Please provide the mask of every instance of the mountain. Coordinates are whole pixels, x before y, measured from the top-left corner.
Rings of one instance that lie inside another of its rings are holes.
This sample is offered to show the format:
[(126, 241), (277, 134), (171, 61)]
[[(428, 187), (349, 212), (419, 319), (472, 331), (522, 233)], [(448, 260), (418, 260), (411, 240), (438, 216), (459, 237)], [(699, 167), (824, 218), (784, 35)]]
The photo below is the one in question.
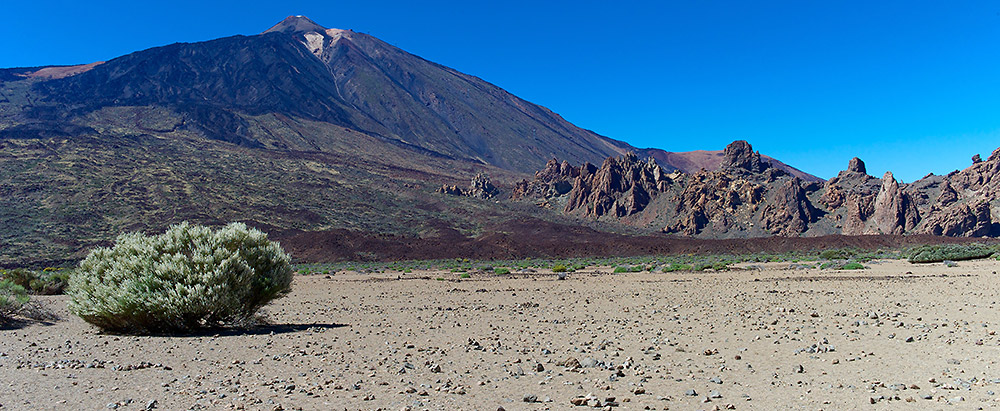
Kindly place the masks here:
[(641, 161), (633, 153), (620, 158), (609, 157), (598, 167), (588, 163), (578, 167), (552, 160), (530, 180), (526, 179), (515, 185), (513, 196), (571, 215), (598, 220), (614, 221), (641, 228), (660, 229), (665, 233), (710, 238), (745, 238), (771, 236), (785, 237), (839, 235), (907, 235), (922, 234), (958, 237), (1000, 236), (1000, 200), (1000, 148), (984, 161), (976, 154), (970, 167), (944, 176), (929, 175), (910, 184), (900, 184), (889, 171), (881, 179), (868, 175), (863, 161), (854, 157), (846, 169), (826, 182), (805, 180), (768, 162), (745, 141), (736, 141), (723, 150), (720, 169), (668, 173), (653, 161)]
[[(25, 112), (26, 119), (51, 121), (91, 113), (106, 107), (137, 106), (165, 106), (185, 118), (185, 127), (198, 129), (208, 136), (249, 147), (325, 151), (326, 136), (306, 135), (293, 139), (281, 138), (254, 116), (278, 113), (292, 118), (323, 122), (353, 130), (401, 147), (446, 158), (480, 163), (521, 172), (533, 172), (553, 156), (575, 162), (595, 161), (640, 149), (575, 126), (546, 108), (527, 102), (483, 80), (416, 57), (373, 37), (348, 30), (327, 29), (302, 16), (291, 16), (258, 36), (237, 36), (199, 43), (170, 45), (141, 51), (100, 64), (62, 68), (41, 68), (25, 75), (46, 80), (33, 85), (34, 98), (48, 104)], [(648, 148), (646, 152), (668, 167), (674, 167), (670, 153)], [(31, 133), (40, 126), (31, 126), (27, 131)], [(58, 123), (44, 126), (66, 127)]]
[[(558, 226), (589, 227), (600, 232), (632, 230), (631, 226), (579, 218), (508, 200), (511, 186), (555, 157), (581, 165), (632, 152), (657, 159), (666, 169), (685, 169), (670, 162), (686, 156), (655, 149), (640, 149), (577, 127), (546, 108), (527, 102), (481, 79), (420, 58), (366, 34), (323, 27), (305, 17), (292, 16), (258, 35), (228, 37), (204, 42), (171, 44), (85, 65), (0, 69), (0, 266), (70, 260), (128, 230), (157, 230), (182, 220), (213, 224), (239, 220), (263, 228), (288, 241), (312, 233), (334, 233), (391, 242), (437, 241), (484, 236), (509, 221), (541, 221)], [(434, 193), (441, 185), (463, 186), (480, 173), (507, 194), (487, 200)], [(362, 248), (349, 259), (371, 258)]]
[(43, 101), (57, 104), (65, 113), (32, 112), (27, 115), (45, 120), (95, 112), (105, 107), (142, 106), (167, 107), (190, 120), (184, 127), (197, 128), (215, 138), (254, 148), (324, 151), (326, 135), (305, 135), (295, 139), (281, 138), (254, 116), (278, 113), (292, 118), (322, 122), (353, 130), (398, 146), (441, 157), (479, 163), (522, 172), (532, 171), (554, 155), (578, 161), (593, 161), (633, 149), (627, 144), (578, 128), (547, 109), (527, 102), (483, 80), (416, 57), (369, 35), (346, 30), (326, 29), (304, 17), (292, 16), (258, 36), (236, 36), (206, 42), (159, 47), (116, 58), (78, 74), (35, 84), (32, 91)]

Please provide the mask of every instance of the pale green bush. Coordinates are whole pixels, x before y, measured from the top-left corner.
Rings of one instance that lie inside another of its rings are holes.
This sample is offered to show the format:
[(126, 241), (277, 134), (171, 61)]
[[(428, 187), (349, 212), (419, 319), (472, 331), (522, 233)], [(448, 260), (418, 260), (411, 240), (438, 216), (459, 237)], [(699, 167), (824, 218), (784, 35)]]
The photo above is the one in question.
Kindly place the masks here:
[(133, 333), (186, 332), (200, 328), (226, 326), (245, 326), (250, 324), (256, 312), (270, 301), (289, 292), (293, 272), (289, 257), (277, 243), (269, 241), (266, 234), (241, 223), (232, 223), (216, 231), (207, 227), (183, 223), (170, 227), (164, 234), (151, 236), (135, 233), (120, 235), (112, 248), (96, 248), (80, 264), (80, 268), (70, 277), (70, 310), (88, 322), (108, 331)]
[(29, 297), (25, 288), (8, 280), (0, 280), (0, 324), (7, 320), (21, 309), (29, 300)]

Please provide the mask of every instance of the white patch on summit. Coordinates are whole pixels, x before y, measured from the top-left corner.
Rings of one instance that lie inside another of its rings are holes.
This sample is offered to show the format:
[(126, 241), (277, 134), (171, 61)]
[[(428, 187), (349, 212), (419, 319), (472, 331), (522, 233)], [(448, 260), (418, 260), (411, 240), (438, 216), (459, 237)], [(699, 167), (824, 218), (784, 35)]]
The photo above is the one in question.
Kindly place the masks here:
[(321, 34), (314, 32), (308, 32), (303, 35), (306, 41), (303, 43), (308, 47), (309, 51), (318, 57), (320, 56), (323, 50), (324, 41), (325, 37)]

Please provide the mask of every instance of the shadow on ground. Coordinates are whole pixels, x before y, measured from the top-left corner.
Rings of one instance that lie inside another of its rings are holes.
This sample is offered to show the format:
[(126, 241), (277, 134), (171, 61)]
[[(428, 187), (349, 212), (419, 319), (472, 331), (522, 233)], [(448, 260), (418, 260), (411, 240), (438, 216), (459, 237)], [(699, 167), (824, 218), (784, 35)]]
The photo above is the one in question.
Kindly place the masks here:
[[(327, 330), (350, 326), (347, 324), (323, 323), (287, 324), (265, 324), (267, 323), (244, 328), (209, 328), (198, 330), (188, 333), (165, 333), (135, 334), (140, 335), (163, 337), (221, 337), (244, 336), (275, 335), (309, 331), (314, 332), (322, 332)], [(114, 335), (134, 335), (126, 333), (112, 333), (107, 334)]]

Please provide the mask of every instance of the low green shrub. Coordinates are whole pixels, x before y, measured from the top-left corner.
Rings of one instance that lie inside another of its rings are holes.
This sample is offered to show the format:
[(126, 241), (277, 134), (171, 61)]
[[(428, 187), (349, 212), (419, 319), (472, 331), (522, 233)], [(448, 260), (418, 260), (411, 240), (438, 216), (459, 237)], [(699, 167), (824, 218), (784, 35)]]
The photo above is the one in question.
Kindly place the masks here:
[(500, 267), (502, 268), (495, 268), (494, 270), (494, 274), (499, 275), (503, 275), (510, 274), (510, 269)]
[(707, 263), (703, 263), (695, 264), (692, 269), (694, 271), (704, 271), (710, 269), (717, 271), (728, 271), (730, 268), (726, 262), (709, 262)]
[(467, 278), (471, 278), (471, 275), (467, 273), (462, 273), (460, 276), (460, 278), (467, 279)]
[(70, 311), (92, 324), (108, 331), (135, 333), (185, 332), (208, 327), (249, 325), (258, 310), (272, 300), (289, 292), (292, 279), (290, 259), (277, 243), (269, 241), (266, 234), (236, 222), (214, 231), (207, 227), (183, 223), (170, 227), (164, 234), (149, 236), (138, 233), (125, 234), (118, 237), (113, 248), (96, 248), (80, 263), (80, 267), (70, 278)]
[(661, 271), (665, 273), (671, 272), (684, 271), (691, 271), (693, 266), (686, 264), (678, 264), (674, 263), (676, 264), (671, 264), (663, 267)]
[(866, 268), (863, 264), (856, 262), (849, 262), (840, 267), (840, 269), (845, 270), (862, 270)]
[(564, 265), (555, 265), (552, 269), (553, 272), (555, 273), (566, 272), (570, 270)]
[(992, 255), (997, 251), (995, 247), (982, 244), (946, 244), (942, 245), (926, 245), (914, 248), (908, 252), (910, 263), (923, 263), (942, 262), (946, 260), (957, 261), (986, 258)]
[(70, 271), (56, 268), (47, 268), (41, 271), (37, 271), (21, 268), (10, 270), (0, 270), (0, 280), (5, 280), (22, 287), (28, 292), (32, 294), (47, 295), (53, 295), (62, 294), (67, 286), (70, 275)]
[(25, 288), (8, 280), (0, 280), (0, 322), (7, 320), (21, 309), (21, 307), (28, 303), (30, 298)]

